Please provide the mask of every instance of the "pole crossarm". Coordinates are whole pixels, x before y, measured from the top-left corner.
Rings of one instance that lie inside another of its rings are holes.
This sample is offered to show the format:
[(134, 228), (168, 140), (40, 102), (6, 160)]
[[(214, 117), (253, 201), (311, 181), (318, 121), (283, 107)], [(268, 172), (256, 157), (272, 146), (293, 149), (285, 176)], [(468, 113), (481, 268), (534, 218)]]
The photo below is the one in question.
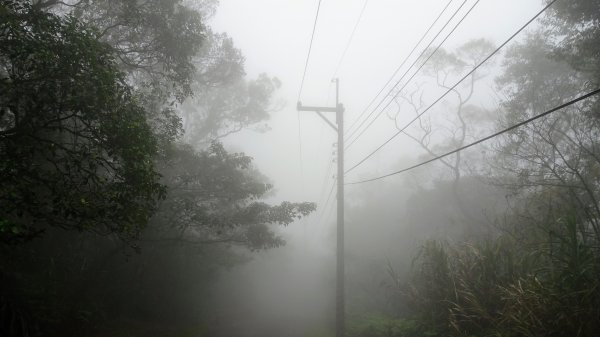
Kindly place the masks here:
[(340, 107), (317, 107), (307, 106), (303, 106), (301, 102), (298, 102), (297, 105), (297, 110), (300, 111), (311, 111), (330, 112), (337, 112), (339, 108)]

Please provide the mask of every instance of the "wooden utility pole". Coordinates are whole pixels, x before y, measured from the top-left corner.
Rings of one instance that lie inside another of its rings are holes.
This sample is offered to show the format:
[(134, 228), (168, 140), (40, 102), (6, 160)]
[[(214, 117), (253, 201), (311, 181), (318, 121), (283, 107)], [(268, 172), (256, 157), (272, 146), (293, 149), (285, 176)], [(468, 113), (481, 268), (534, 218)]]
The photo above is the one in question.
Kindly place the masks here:
[[(339, 79), (333, 79), (336, 85), (336, 107), (319, 107), (303, 106), (300, 101), (297, 104), (297, 111), (314, 111), (331, 127), (338, 133), (337, 152), (337, 212), (337, 226), (336, 271), (336, 337), (345, 337), (345, 311), (344, 276), (345, 272), (344, 265), (344, 140), (343, 136), (344, 130), (344, 121), (343, 117), (344, 109), (343, 105), (339, 103)], [(322, 112), (336, 112), (336, 121), (337, 127), (322, 114)]]

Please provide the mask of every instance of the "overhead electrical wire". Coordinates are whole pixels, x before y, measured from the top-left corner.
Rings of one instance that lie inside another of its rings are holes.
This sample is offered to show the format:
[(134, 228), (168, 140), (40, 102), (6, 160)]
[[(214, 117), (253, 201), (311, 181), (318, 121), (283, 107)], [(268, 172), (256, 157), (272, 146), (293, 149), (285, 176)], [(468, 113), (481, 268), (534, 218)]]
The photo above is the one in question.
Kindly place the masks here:
[(333, 160), (330, 160), (322, 183), (322, 188), (319, 194), (319, 199), (318, 197), (319, 203), (323, 200), (324, 200), (325, 195), (327, 186), (328, 179), (331, 172), (332, 167), (333, 163)]
[[(310, 41), (304, 69), (298, 95), (297, 101), (301, 101), (300, 100), (307, 71), (309, 62), (317, 24), (321, 3), (322, 0), (319, 0), (316, 12)], [(303, 172), (303, 163), (302, 154), (301, 135), (300, 114), (297, 110), (298, 128), (298, 145), (300, 166), (301, 186), (303, 186), (304, 175)]]
[(332, 182), (331, 188), (329, 192), (328, 196), (324, 204), (324, 209), (325, 209), (331, 199), (332, 194), (333, 196), (333, 191), (335, 190), (335, 186), (336, 186), (337, 179), (333, 179), (335, 180)]
[(367, 5), (369, 0), (365, 0), (365, 1), (360, 13), (356, 22), (342, 54), (339, 61), (338, 62), (333, 75), (332, 78), (336, 78), (340, 67), (345, 57), (353, 39), (358, 26), (361, 21), (362, 17)]
[[(317, 220), (317, 223), (321, 221), (324, 215), (327, 204), (331, 196), (332, 191), (330, 191), (325, 202), (322, 209), (319, 205), (321, 205), (323, 200), (325, 200), (325, 196), (327, 192), (328, 181), (330, 177), (331, 172), (333, 165), (334, 159), (330, 157), (329, 163), (324, 176), (323, 179), (321, 192), (319, 194), (318, 202), (317, 206), (319, 207), (319, 212)], [(336, 180), (334, 175), (333, 185), (335, 186), (335, 182)]]
[[(479, 2), (481, 0), (477, 0), (473, 5), (461, 19), (438, 45), (429, 55), (419, 67), (397, 92), (388, 102), (381, 110), (377, 115), (350, 143), (345, 146), (345, 149), (347, 149), (357, 141), (367, 130), (385, 111), (397, 96), (413, 79), (425, 65), (437, 52), (441, 47), (472, 11)], [(411, 66), (395, 84), (372, 112), (370, 115), (370, 117), (392, 92), (404, 78), (431, 44), (431, 43), (415, 61)]]
[(311, 52), (317, 24), (320, 9), (321, 3), (322, 0), (319, 0), (317, 8), (312, 32), (309, 46), (304, 69), (300, 87), (299, 90), (297, 102), (298, 100), (299, 102), (302, 91), (308, 67)]
[(516, 124), (490, 135), (461, 147), (417, 164), (382, 176), (353, 182), (346, 183), (346, 185), (352, 185), (365, 183), (383, 179), (390, 176), (395, 175), (409, 171), (425, 165), (461, 151), (496, 137), (502, 134), (520, 127), (538, 119), (576, 103), (598, 94), (600, 93), (600, 89), (595, 90), (590, 92), (542, 113)]
[(301, 182), (300, 186), (301, 194), (304, 195), (304, 175), (303, 171), (304, 169), (302, 153), (302, 147), (301, 126), (300, 115), (299, 111), (297, 111), (298, 131), (298, 156), (300, 164), (299, 166), (300, 174), (300, 182)]
[(333, 212), (335, 208), (336, 210), (335, 204), (332, 203), (328, 211), (325, 215), (323, 219), (319, 221), (325, 222), (324, 223), (328, 221), (334, 212)]
[[(429, 33), (445, 12), (449, 6), (454, 0), (450, 0), (436, 18), (419, 40), (414, 46), (410, 52), (403, 60), (401, 64), (397, 67), (392, 75), (385, 84), (373, 98), (361, 113), (354, 121), (350, 126), (346, 132), (350, 132), (353, 128), (361, 119), (365, 115), (369, 108), (376, 100), (385, 89), (408, 60), (416, 50), (417, 48)], [(423, 50), (425, 50), (429, 47), (427, 47)], [(367, 119), (370, 117), (368, 115)], [(434, 38), (432, 41), (436, 39)]]
[[(327, 188), (328, 184), (327, 183), (329, 179), (333, 165), (334, 159), (330, 158), (328, 166), (326, 170), (326, 172), (323, 179), (321, 192), (319, 194), (319, 199), (317, 206), (321, 204), (321, 201), (325, 200), (325, 195), (327, 192)], [(327, 199), (326, 203), (327, 203), (330, 196), (328, 196)], [(319, 219), (322, 218), (322, 214), (319, 217)], [(335, 176), (333, 176), (334, 180), (335, 183)], [(319, 212), (323, 213), (323, 211)]]
[[(453, 28), (429, 55), (419, 67), (397, 92), (380, 111), (377, 115), (350, 143), (346, 145), (345, 149), (347, 149), (357, 141), (373, 124), (383, 113), (400, 93), (414, 78), (425, 65), (436, 53), (473, 10), (480, 1), (481, 0), (477, 0)], [(375, 108), (370, 115), (372, 115), (377, 109), (400, 83), (420, 58), (417, 58), (410, 67), (389, 91), (388, 93)], [(423, 52), (432, 44), (430, 44)]]
[[(361, 160), (344, 172), (345, 174), (350, 172), (356, 168), (367, 160), (401, 133), (413, 123), (419, 119), (422, 115), (428, 111), (439, 102), (460, 84), (492, 57), (497, 53), (544, 12), (558, 0), (554, 0), (550, 2), (541, 10), (521, 27), (504, 42), (459, 80), (437, 99), (391, 137)], [(392, 100), (399, 94), (396, 94), (392, 99), (388, 105), (391, 104)]]
[(332, 183), (330, 191), (321, 211), (318, 219), (317, 222), (321, 222), (326, 211), (327, 211), (327, 207), (335, 189), (336, 185), (337, 179), (334, 179), (333, 183)]

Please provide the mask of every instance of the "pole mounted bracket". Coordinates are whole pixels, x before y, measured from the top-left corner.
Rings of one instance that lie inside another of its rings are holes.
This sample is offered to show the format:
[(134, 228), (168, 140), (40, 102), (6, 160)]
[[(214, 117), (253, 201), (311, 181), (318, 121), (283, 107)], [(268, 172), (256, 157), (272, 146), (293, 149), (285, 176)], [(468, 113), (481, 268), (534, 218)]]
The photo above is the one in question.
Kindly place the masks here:
[(337, 112), (335, 113), (343, 112), (344, 109), (342, 104), (338, 104), (338, 106), (336, 107), (321, 107), (303, 106), (301, 102), (299, 100), (297, 103), (297, 111), (312, 111), (317, 113), (319, 117), (320, 117), (332, 128), (337, 132), (338, 132), (338, 128), (328, 119), (321, 113), (323, 112)]

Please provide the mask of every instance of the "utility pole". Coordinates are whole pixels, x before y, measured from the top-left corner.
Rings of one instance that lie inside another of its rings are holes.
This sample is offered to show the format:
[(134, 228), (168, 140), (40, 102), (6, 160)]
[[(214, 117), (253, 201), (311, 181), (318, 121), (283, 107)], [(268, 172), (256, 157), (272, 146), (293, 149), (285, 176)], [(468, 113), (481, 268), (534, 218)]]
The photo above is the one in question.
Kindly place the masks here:
[[(344, 121), (343, 117), (344, 109), (343, 105), (339, 103), (339, 79), (333, 79), (336, 85), (336, 107), (321, 107), (303, 106), (301, 102), (297, 102), (297, 111), (314, 111), (331, 127), (338, 133), (337, 152), (337, 221), (336, 266), (336, 337), (345, 337), (345, 312), (344, 275), (345, 271), (344, 266), (344, 140), (343, 136), (344, 130)], [(337, 127), (322, 114), (322, 112), (336, 112), (336, 121)]]

